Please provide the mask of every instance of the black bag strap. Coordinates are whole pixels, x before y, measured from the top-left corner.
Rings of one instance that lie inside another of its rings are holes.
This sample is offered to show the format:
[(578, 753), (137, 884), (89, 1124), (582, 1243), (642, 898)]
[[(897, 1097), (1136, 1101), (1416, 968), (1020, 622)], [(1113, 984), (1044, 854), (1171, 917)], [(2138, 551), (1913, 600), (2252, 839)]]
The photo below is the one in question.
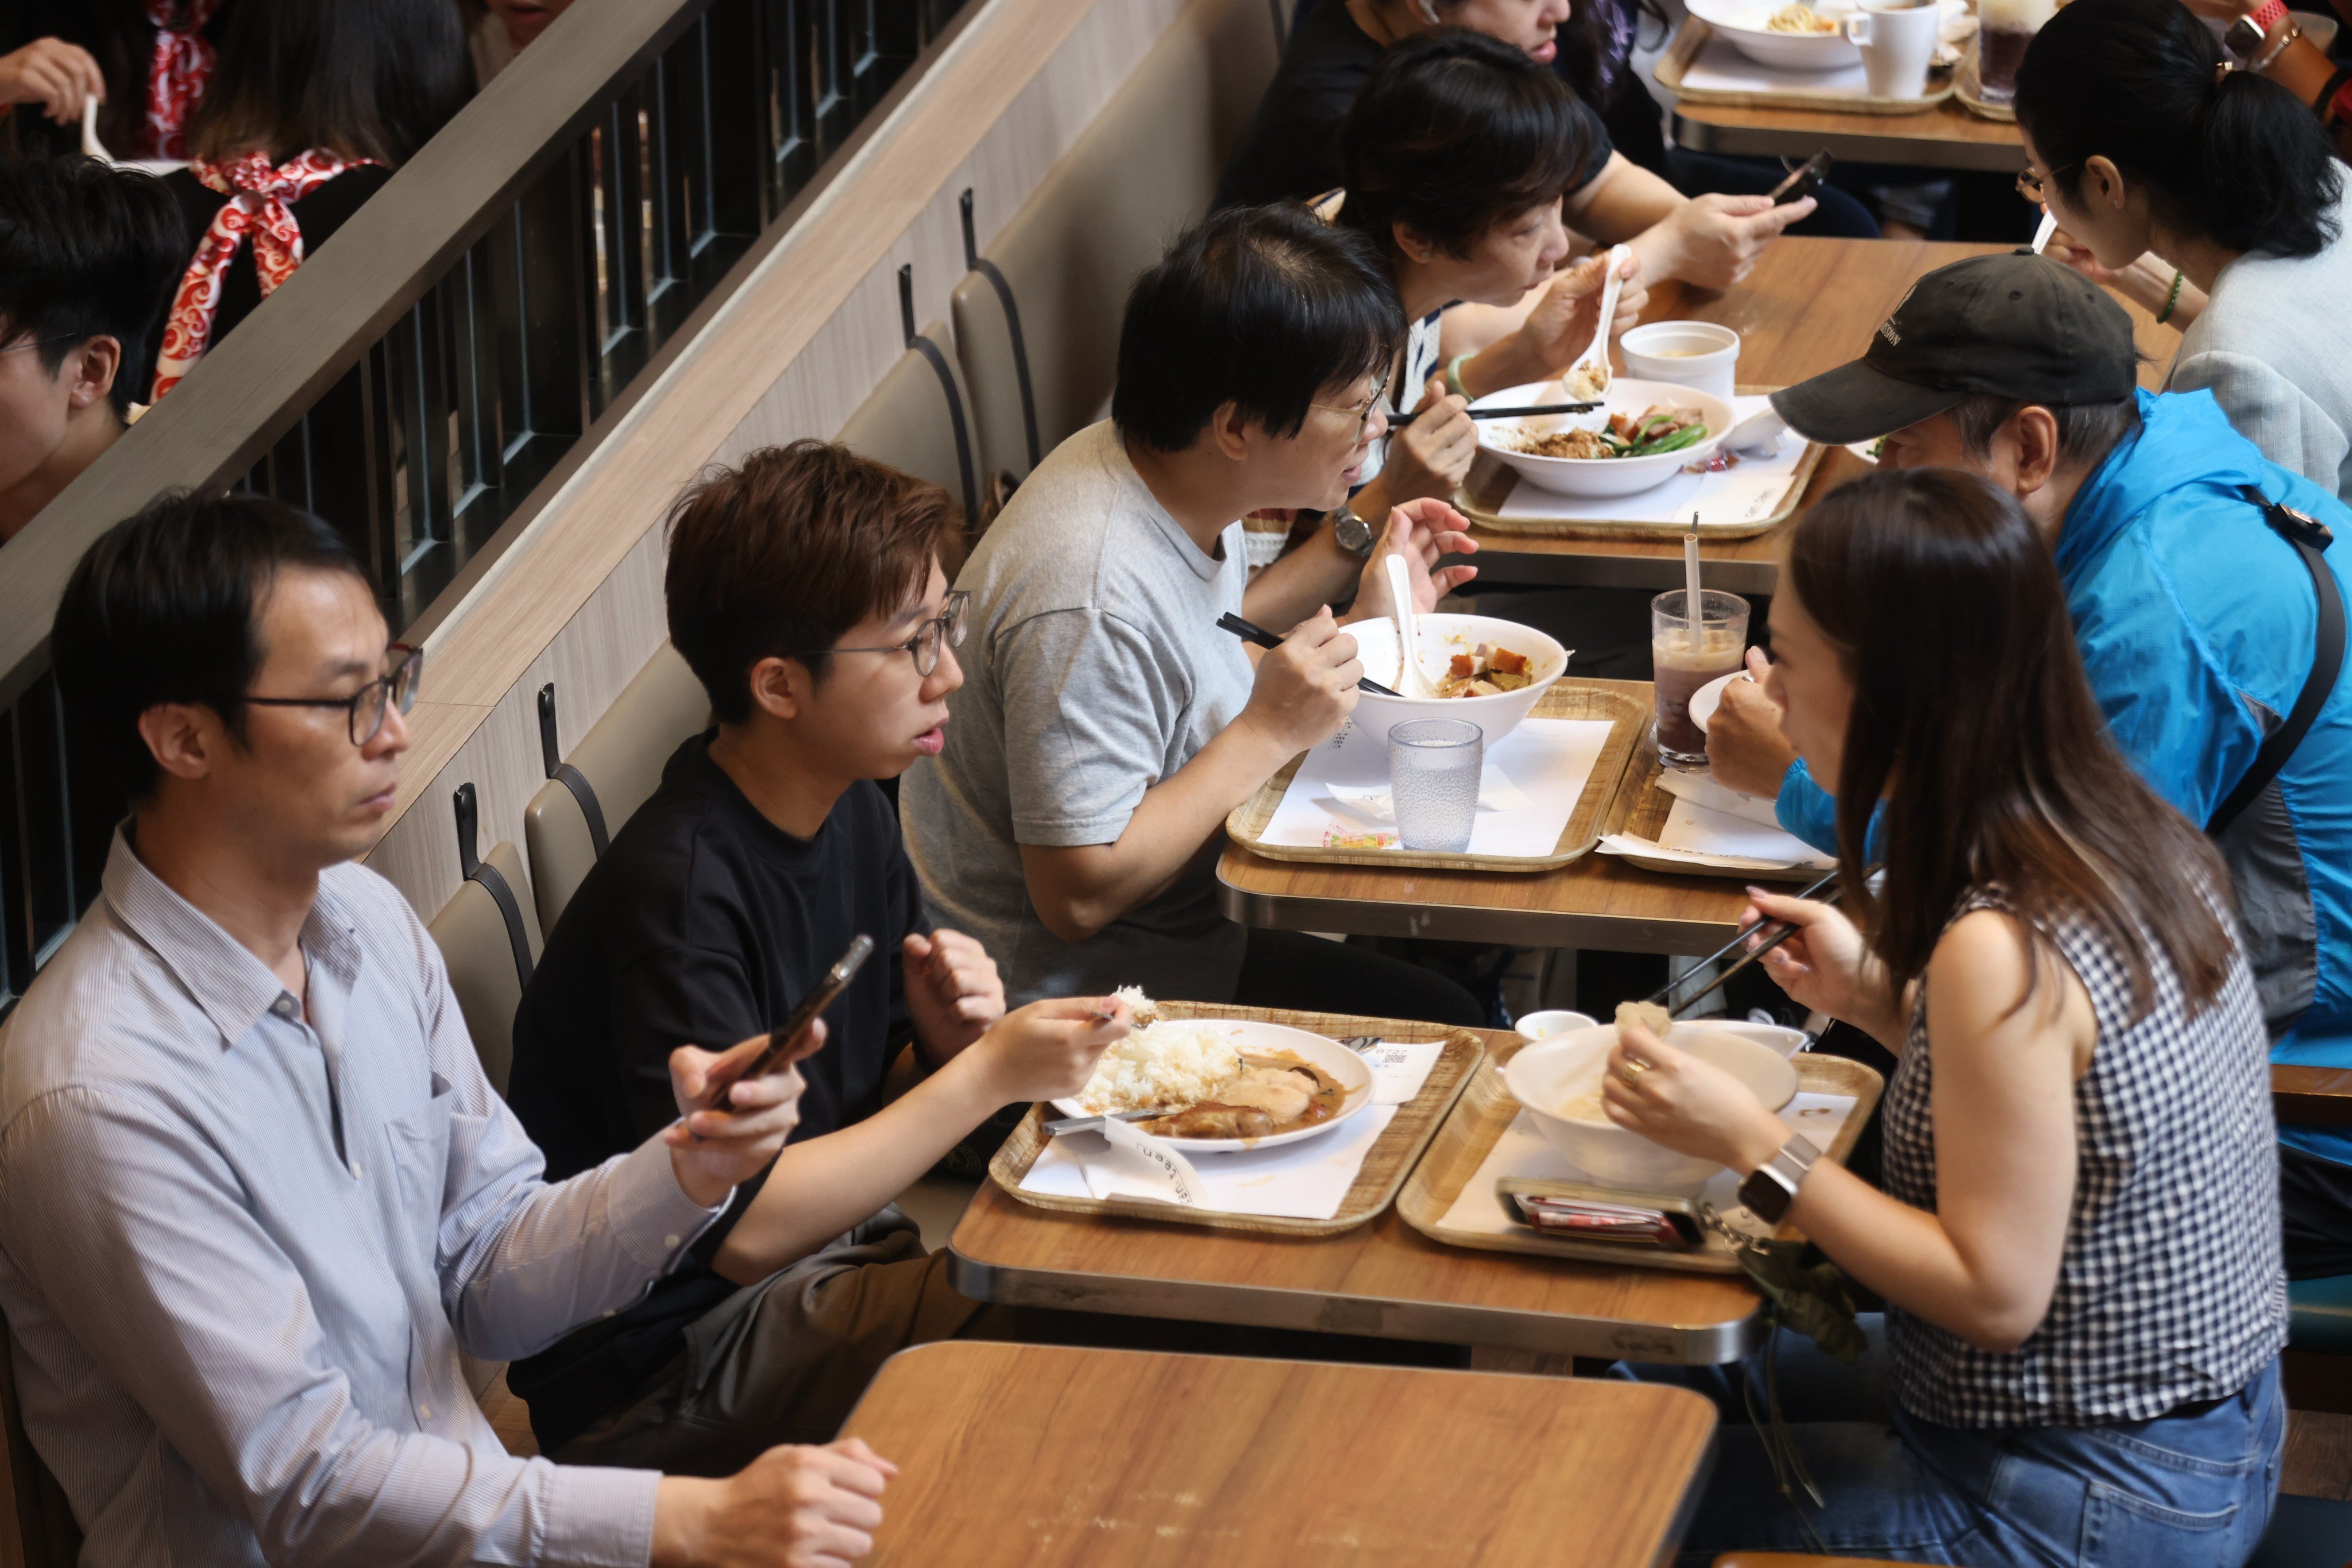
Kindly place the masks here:
[(941, 349), (934, 341), (916, 331), (910, 263), (899, 268), (898, 281), (904, 336), (908, 347), (921, 354), (933, 370), (950, 414), (960, 479), (966, 531), (977, 531), (981, 521), (977, 482), (962, 401), (956, 380)]
[(2332, 542), (2332, 531), (2315, 518), (2267, 498), (2257, 487), (2242, 486), (2243, 497), (2263, 510), (2265, 521), (2294, 548), (2313, 578), (2318, 611), (2314, 666), (2284, 722), (2265, 739), (2249, 770), (2213, 815), (2206, 828), (2209, 835), (2218, 838), (2276, 778), (2316, 719), (2335, 688), (2342, 668), (2346, 639), (2346, 613), (2338, 587), (2322, 554)]
[(471, 781), (462, 784), (455, 794), (454, 805), (461, 870), (466, 879), (482, 887), (492, 898), (499, 910), (509, 942), (519, 984), (527, 988), (533, 971), (524, 918), (513, 888), (496, 868), (479, 859), (477, 846), (478, 827), (477, 794)]
[(610, 840), (601, 806), (593, 785), (576, 767), (560, 760), (553, 682), (543, 685), (537, 700), (545, 776), (563, 784), (582, 810), (587, 825), (594, 855), (599, 859), (609, 847)]
[(961, 218), (967, 267), (986, 279), (998, 297), (1008, 328), (1021, 403), (1026, 453), (1033, 470), (1043, 459), (1031, 371), (1017, 302), (1009, 280), (994, 263), (978, 255), (976, 247), (972, 190), (967, 187), (960, 197)]

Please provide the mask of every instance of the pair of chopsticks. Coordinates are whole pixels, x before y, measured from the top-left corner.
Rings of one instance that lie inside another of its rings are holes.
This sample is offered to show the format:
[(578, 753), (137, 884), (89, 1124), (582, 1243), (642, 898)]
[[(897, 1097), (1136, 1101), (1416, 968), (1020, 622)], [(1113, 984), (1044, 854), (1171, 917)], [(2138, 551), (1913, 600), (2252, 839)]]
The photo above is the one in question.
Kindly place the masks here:
[[(1278, 647), (1283, 640), (1280, 637), (1234, 614), (1227, 613), (1220, 616), (1216, 626), (1245, 641), (1268, 649)], [(1364, 677), (1358, 681), (1359, 689), (1387, 697), (1399, 697), (1401, 693)]]
[[(1790, 921), (1768, 921), (1757, 927), (1747, 929), (1682, 976), (1671, 980), (1644, 1000), (1653, 1005), (1662, 1005), (1685, 979), (1768, 931), (1771, 933), (1705, 986), (1669, 1009), (1669, 1016), (1678, 1018), (1732, 977), (1795, 934), (1801, 929)], [(1835, 885), (1839, 873), (1833, 869), (1801, 890), (1796, 897), (1834, 903), (1842, 897), (1843, 888)]]
[[(1605, 406), (1600, 400), (1544, 405), (1481, 408), (1474, 406), (1467, 410), (1470, 417), (1475, 420), (1591, 412)], [(1425, 408), (1391, 417), (1387, 427), (1391, 432), (1408, 426), (1429, 410)]]

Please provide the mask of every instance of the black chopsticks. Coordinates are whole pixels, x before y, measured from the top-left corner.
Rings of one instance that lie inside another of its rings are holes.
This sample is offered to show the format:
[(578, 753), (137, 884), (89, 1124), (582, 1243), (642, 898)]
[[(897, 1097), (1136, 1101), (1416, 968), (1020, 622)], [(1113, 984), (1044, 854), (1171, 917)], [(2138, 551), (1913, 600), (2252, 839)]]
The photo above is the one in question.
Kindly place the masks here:
[[(1570, 403), (1484, 408), (1473, 406), (1466, 411), (1474, 420), (1590, 412), (1605, 406), (1600, 400)], [(1404, 427), (1428, 410), (1424, 408), (1391, 417), (1387, 427), (1391, 431)]]
[[(1725, 984), (1731, 977), (1801, 930), (1792, 922), (1767, 921), (1756, 927), (1742, 930), (1732, 941), (1644, 999), (1654, 1005), (1663, 1004), (1683, 981), (1725, 956), (1772, 926), (1779, 929), (1702, 988), (1668, 1010), (1671, 1017), (1681, 1017), (1692, 1005)], [(1802, 899), (1819, 898), (1822, 902), (1835, 903), (1842, 895), (1843, 888), (1831, 886), (1837, 881), (1838, 871), (1831, 870), (1794, 896)]]
[[(1278, 636), (1234, 614), (1227, 613), (1220, 616), (1217, 626), (1245, 641), (1268, 649), (1279, 647), (1283, 639)], [(1399, 697), (1401, 693), (1364, 677), (1357, 682), (1360, 689), (1388, 697)]]

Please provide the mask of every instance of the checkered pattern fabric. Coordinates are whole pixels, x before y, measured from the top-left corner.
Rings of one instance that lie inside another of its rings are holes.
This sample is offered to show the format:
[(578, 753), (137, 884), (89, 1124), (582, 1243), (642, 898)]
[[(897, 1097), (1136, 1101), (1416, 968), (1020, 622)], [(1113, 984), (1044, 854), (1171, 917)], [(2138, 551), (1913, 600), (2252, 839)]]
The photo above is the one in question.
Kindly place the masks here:
[[(2076, 1183), (2058, 1279), (2046, 1317), (2014, 1352), (1988, 1352), (1914, 1315), (1889, 1308), (1888, 1327), (1895, 1394), (1906, 1409), (1930, 1421), (1969, 1428), (2080, 1425), (2151, 1419), (2181, 1404), (2234, 1394), (2282, 1350), (2287, 1326), (2266, 1034), (2249, 970), (2235, 952), (2222, 994), (2192, 1019), (2177, 977), (2150, 942), (2156, 1004), (2137, 1024), (2128, 1024), (2130, 986), (2121, 955), (2089, 926), (2070, 920), (2045, 932), (2081, 979), (2094, 1005), (2099, 1035), (2089, 1070), (2075, 1085)], [(1931, 1098), (1933, 1060), (1920, 988), (1901, 1062), (1884, 1100), (1885, 1190), (1902, 1201), (1932, 1211), (1937, 1200)], [(1997, 895), (1979, 893), (1961, 910), (2000, 906)]]

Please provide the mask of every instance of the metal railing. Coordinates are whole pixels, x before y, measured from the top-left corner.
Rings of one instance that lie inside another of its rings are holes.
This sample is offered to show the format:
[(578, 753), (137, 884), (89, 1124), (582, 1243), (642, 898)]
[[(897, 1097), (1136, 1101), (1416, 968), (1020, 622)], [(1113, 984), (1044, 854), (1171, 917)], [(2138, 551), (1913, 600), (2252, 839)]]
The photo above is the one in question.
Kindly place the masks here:
[(951, 28), (969, 0), (584, 0), (487, 87), (283, 286), (0, 554), (0, 1014), (7, 1009), (93, 895), (111, 826), (123, 808), (78, 760), (47, 664), (47, 626), (72, 563), (113, 522), (173, 487), (238, 486), (305, 506), (341, 528), (373, 569), (388, 622), (414, 640), (433, 627), (583, 458), (688, 334), (746, 274)]

